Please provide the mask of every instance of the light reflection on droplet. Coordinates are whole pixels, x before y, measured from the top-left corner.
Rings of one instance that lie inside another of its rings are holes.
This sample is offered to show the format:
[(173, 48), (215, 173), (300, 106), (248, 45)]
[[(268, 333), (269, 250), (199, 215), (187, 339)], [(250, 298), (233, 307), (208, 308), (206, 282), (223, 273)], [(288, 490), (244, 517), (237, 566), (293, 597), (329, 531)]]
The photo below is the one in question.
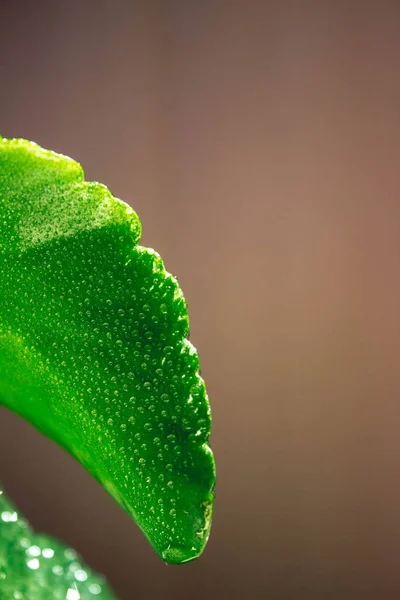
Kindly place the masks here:
[(69, 560), (75, 560), (77, 556), (76, 552), (72, 549), (71, 548), (67, 548), (64, 552), (64, 556)]
[(67, 592), (66, 599), (67, 600), (80, 600), (80, 598), (81, 598), (79, 593), (75, 586), (74, 588), (69, 588)]
[(15, 522), (18, 520), (18, 516), (17, 512), (15, 512), (5, 511), (1, 513), (1, 517), (4, 522)]
[(86, 572), (82, 569), (78, 569), (75, 573), (75, 577), (78, 581), (83, 582), (87, 580), (88, 576)]
[(29, 556), (36, 557), (40, 556), (41, 552), (40, 548), (38, 546), (32, 545), (34, 546), (30, 546), (26, 551), (26, 552)]
[(52, 572), (56, 575), (62, 575), (64, 571), (62, 566), (58, 565), (56, 565), (52, 568)]
[(74, 572), (80, 569), (81, 567), (80, 563), (76, 562), (74, 562), (69, 565), (69, 567), (70, 571)]
[(30, 559), (32, 560), (27, 561), (27, 564), (30, 569), (35, 570), (39, 568), (39, 560), (36, 558)]
[(91, 584), (88, 589), (89, 589), (89, 592), (94, 595), (97, 595), (101, 593), (101, 589), (100, 585), (96, 584)]
[(54, 555), (54, 550), (50, 548), (44, 548), (42, 551), (42, 556), (45, 558), (49, 559), (53, 557)]

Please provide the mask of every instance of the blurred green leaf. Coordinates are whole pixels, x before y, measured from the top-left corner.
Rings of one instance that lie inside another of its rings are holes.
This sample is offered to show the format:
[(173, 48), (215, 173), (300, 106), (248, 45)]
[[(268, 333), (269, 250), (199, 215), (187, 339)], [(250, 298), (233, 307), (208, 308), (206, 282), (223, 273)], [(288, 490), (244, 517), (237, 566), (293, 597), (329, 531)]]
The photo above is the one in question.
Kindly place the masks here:
[(65, 546), (48, 536), (34, 533), (5, 495), (0, 486), (0, 598), (6, 600), (116, 600), (114, 596), (102, 577), (95, 573), (85, 565), (75, 551)]

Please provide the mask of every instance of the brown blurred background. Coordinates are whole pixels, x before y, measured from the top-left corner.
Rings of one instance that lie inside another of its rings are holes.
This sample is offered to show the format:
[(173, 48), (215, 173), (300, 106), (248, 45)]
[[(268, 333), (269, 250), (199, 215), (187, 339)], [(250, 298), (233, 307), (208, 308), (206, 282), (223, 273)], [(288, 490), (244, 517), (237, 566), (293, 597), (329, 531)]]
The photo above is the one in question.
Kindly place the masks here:
[(180, 567), (165, 567), (127, 516), (72, 458), (14, 415), (0, 411), (0, 475), (8, 492), (37, 529), (49, 532), (74, 546), (94, 568), (105, 573), (122, 600), (197, 599), (387, 600), (400, 598), (400, 60), (400, 2), (391, 1), (113, 0), (0, 2), (0, 131), (7, 137), (22, 136), (74, 157), (84, 165), (88, 178), (102, 181), (137, 210), (144, 226), (143, 243), (156, 248), (182, 285), (189, 304), (193, 342), (198, 347), (213, 409), (213, 442), (218, 468), (217, 501), (212, 536), (200, 560)]

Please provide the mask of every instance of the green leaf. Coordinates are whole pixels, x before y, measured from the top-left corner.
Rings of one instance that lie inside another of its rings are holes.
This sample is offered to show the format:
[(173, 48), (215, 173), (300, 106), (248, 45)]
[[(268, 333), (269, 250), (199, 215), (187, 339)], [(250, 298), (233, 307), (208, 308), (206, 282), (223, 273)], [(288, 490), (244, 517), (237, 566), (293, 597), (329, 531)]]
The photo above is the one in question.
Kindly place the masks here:
[(6, 497), (0, 485), (0, 598), (6, 600), (115, 600), (115, 597), (105, 583), (104, 578), (95, 573), (83, 563), (80, 557), (70, 548), (66, 547), (48, 536), (33, 533), (29, 526)]
[(214, 495), (215, 463), (208, 442), (211, 418), (205, 386), (200, 374), (197, 351), (187, 339), (189, 327), (185, 300), (175, 278), (166, 271), (159, 254), (138, 244), (141, 233), (140, 221), (132, 209), (117, 199), (102, 184), (85, 182), (81, 167), (69, 158), (44, 150), (29, 141), (0, 139), (0, 402), (25, 418), (75, 456), (137, 522), (158, 553), (166, 562), (181, 563), (194, 559), (202, 552), (209, 536)]

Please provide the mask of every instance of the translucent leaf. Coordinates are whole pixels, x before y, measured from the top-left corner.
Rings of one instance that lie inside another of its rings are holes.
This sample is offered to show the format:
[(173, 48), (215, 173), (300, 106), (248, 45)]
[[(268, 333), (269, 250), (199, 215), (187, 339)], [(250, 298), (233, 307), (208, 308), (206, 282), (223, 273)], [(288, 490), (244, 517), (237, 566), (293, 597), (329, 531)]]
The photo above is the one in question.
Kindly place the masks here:
[(208, 444), (211, 416), (205, 385), (200, 375), (197, 351), (187, 339), (189, 328), (186, 304), (176, 279), (167, 272), (159, 254), (139, 245), (141, 226), (138, 217), (130, 207), (115, 198), (101, 184), (85, 182), (81, 167), (69, 158), (44, 150), (28, 141), (0, 139), (0, 401), (65, 448), (78, 459), (136, 521), (161, 557), (167, 562), (180, 563), (194, 559), (201, 553), (208, 539), (214, 497), (215, 471), (214, 459)]

